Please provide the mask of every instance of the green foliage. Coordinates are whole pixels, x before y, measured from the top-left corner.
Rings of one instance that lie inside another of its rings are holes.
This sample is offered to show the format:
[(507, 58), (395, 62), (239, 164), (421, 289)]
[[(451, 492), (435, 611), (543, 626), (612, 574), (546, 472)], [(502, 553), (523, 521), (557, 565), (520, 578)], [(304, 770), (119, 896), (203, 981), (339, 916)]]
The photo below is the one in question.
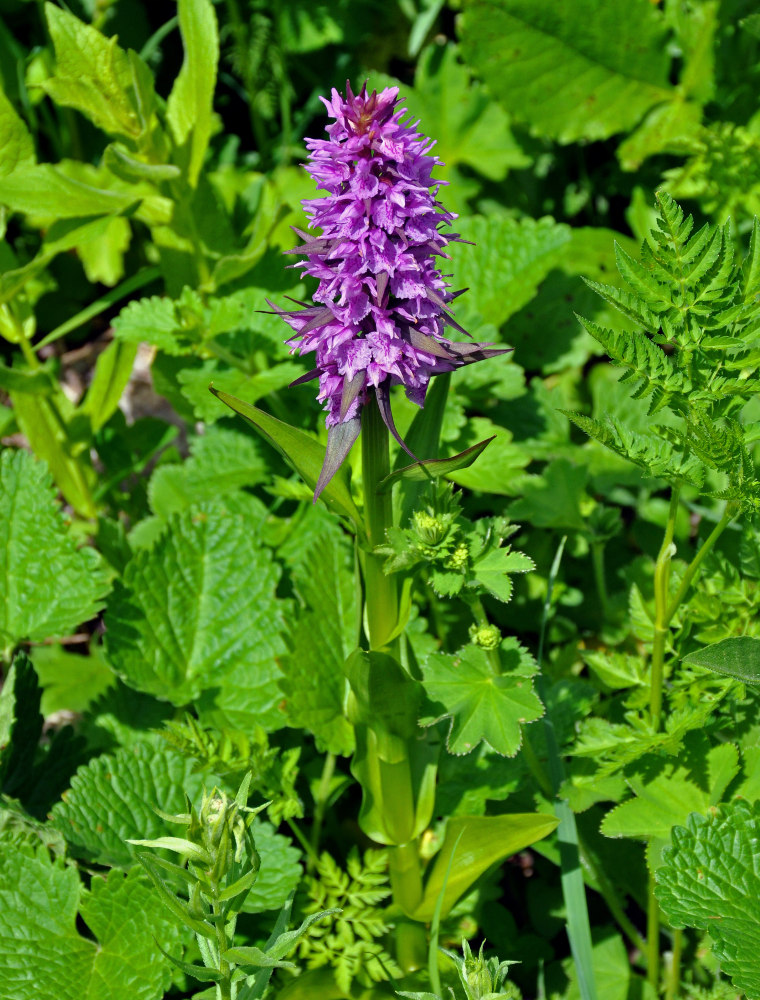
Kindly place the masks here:
[(673, 845), (665, 854), (664, 863), (657, 873), (657, 896), (668, 919), (677, 927), (697, 927), (708, 931), (723, 971), (730, 976), (736, 988), (744, 991), (750, 999), (760, 996), (756, 957), (760, 933), (760, 914), (758, 910), (758, 807), (743, 800), (711, 811), (706, 817), (695, 813), (689, 816), (686, 827), (678, 826), (672, 832)]
[[(216, 687), (215, 695), (206, 694), (201, 703), (209, 719), (226, 718), (232, 726), (254, 714), (259, 722), (276, 727), (281, 719), (277, 684), (279, 673), (271, 658), (282, 651), (283, 614), (274, 594), (279, 571), (267, 550), (256, 545), (248, 530), (246, 517), (253, 502), (242, 493), (224, 500), (208, 501), (171, 517), (153, 548), (134, 554), (108, 603), (106, 647), (113, 666), (131, 686), (182, 706)], [(246, 696), (231, 695), (229, 683), (239, 683), (245, 677)]]
[[(22, 846), (0, 852), (2, 879), (0, 915), (0, 961), (4, 969), (0, 994), (5, 1000), (21, 1000), (50, 994), (65, 998), (102, 996), (104, 988), (114, 1000), (152, 1000), (170, 986), (170, 967), (155, 941), (156, 937), (168, 947), (179, 946), (178, 930), (136, 868), (126, 874), (113, 870), (107, 877), (93, 876), (89, 890), (83, 888), (76, 869), (59, 861), (51, 861), (44, 847)], [(90, 933), (84, 937), (76, 925), (78, 915)]]
[(53, 636), (64, 636), (97, 614), (110, 587), (99, 554), (89, 546), (78, 548), (67, 527), (57, 503), (50, 477), (44, 465), (34, 460), (28, 453), (6, 449), (0, 456), (0, 587), (4, 595), (0, 620), (0, 639), (3, 644), (3, 658), (6, 659), (21, 639), (43, 639)]
[(355, 848), (348, 855), (346, 869), (340, 868), (329, 854), (323, 852), (317, 864), (315, 876), (305, 876), (304, 887), (308, 899), (301, 903), (302, 913), (310, 915), (329, 909), (333, 914), (330, 919), (316, 926), (310, 935), (299, 942), (298, 953), (308, 968), (333, 967), (337, 984), (342, 990), (349, 991), (355, 978), (364, 986), (401, 975), (401, 970), (381, 940), (391, 928), (383, 911), (378, 905), (389, 896), (386, 852), (376, 850), (366, 851), (362, 858)]

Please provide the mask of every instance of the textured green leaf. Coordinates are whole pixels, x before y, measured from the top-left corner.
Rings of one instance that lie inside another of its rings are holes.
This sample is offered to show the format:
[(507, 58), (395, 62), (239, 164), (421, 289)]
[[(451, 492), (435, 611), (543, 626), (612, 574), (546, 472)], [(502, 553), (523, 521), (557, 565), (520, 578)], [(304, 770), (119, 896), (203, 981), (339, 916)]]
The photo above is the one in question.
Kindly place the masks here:
[(674, 927), (695, 927), (709, 931), (723, 972), (730, 976), (736, 988), (744, 991), (749, 1000), (760, 999), (760, 967), (757, 960), (760, 947), (760, 803), (751, 804), (740, 800), (704, 815), (690, 815), (685, 826), (673, 830), (671, 848), (665, 852), (665, 863), (656, 873), (657, 884), (656, 895), (667, 918)]
[(482, 740), (503, 756), (515, 756), (522, 743), (522, 725), (540, 718), (545, 710), (533, 690), (530, 677), (535, 671), (535, 661), (514, 639), (505, 639), (500, 650), (502, 674), (495, 673), (484, 649), (470, 645), (455, 655), (439, 654), (429, 657), (423, 665), (423, 684), (429, 701), (420, 720), (422, 725), (430, 725), (445, 718), (450, 720), (450, 729), (447, 741), (449, 752), (457, 754), (470, 753)]
[(216, 360), (205, 361), (199, 368), (187, 368), (179, 371), (178, 378), (184, 396), (191, 404), (198, 419), (211, 423), (228, 413), (208, 390), (211, 383), (216, 390), (245, 398), (249, 403), (254, 403), (271, 393), (285, 388), (304, 372), (303, 365), (288, 360), (251, 375)]
[(151, 109), (144, 106), (145, 91), (140, 89), (149, 71), (134, 53), (128, 54), (119, 47), (115, 37), (108, 38), (67, 11), (49, 3), (45, 3), (45, 14), (56, 57), (56, 74), (42, 83), (46, 92), (59, 104), (77, 109), (104, 131), (134, 139), (140, 136), (147, 124), (145, 116)]
[(7, 449), (0, 456), (0, 592), (5, 596), (0, 605), (0, 644), (9, 650), (21, 639), (41, 639), (68, 634), (97, 613), (108, 590), (108, 584), (102, 561), (94, 549), (87, 547), (77, 549), (58, 508), (49, 475), (44, 465), (24, 451)]
[(166, 835), (176, 835), (177, 828), (159, 817), (154, 809), (173, 814), (186, 812), (186, 793), (192, 799), (200, 792), (201, 777), (193, 772), (194, 762), (155, 742), (140, 742), (130, 748), (120, 749), (113, 755), (98, 756), (76, 771), (69, 789), (51, 811), (53, 824), (65, 837), (74, 856), (96, 863), (125, 868), (134, 864), (135, 848), (126, 843), (127, 839), (153, 839)]
[[(175, 925), (168, 919), (158, 899), (137, 869), (126, 875), (115, 870), (105, 878), (94, 876), (89, 892), (82, 887), (76, 869), (50, 860), (45, 849), (0, 850), (0, 967), (0, 1000), (40, 1000), (43, 996), (67, 1000), (157, 1000), (171, 984), (170, 965), (158, 949), (155, 937), (167, 948), (178, 948), (179, 935)], [(77, 913), (95, 939), (82, 936), (76, 925)]]
[(180, 147), (184, 147), (189, 184), (195, 186), (202, 166), (212, 131), (212, 107), (219, 54), (219, 41), (216, 15), (211, 0), (179, 0), (178, 9), (180, 30), (184, 48), (184, 61), (167, 102), (167, 118), (175, 143)]
[(672, 92), (667, 79), (669, 59), (664, 40), (664, 20), (647, 0), (610, 0), (601, 5), (594, 0), (576, 0), (571, 4), (560, 4), (552, 0), (466, 0), (461, 27), (462, 46), (467, 61), (481, 75), (502, 105), (518, 120), (528, 122), (533, 132), (567, 143), (581, 139), (599, 140), (633, 127), (652, 106), (670, 98)]
[(33, 140), (24, 122), (17, 114), (11, 102), (0, 87), (0, 176), (4, 176), (18, 170), (26, 169), (35, 164), (35, 154)]
[(494, 437), (488, 448), (488, 456), (481, 461), (448, 473), (446, 478), (469, 489), (509, 496), (520, 490), (521, 471), (531, 460), (532, 456), (521, 444), (513, 442), (511, 432), (484, 417), (474, 417), (466, 422), (463, 435), (451, 445), (457, 449), (468, 446), (479, 438)]
[(118, 339), (129, 343), (138, 344), (144, 341), (157, 347), (164, 352), (171, 355), (182, 355), (188, 353), (190, 346), (183, 334), (182, 317), (178, 315), (176, 303), (168, 297), (150, 296), (129, 303), (114, 320), (113, 325), (115, 335)]
[(600, 830), (605, 836), (640, 838), (649, 841), (648, 862), (656, 868), (673, 826), (684, 823), (691, 812), (703, 812), (720, 802), (724, 792), (739, 770), (738, 750), (731, 744), (721, 744), (707, 751), (701, 743), (696, 744), (691, 741), (691, 755), (683, 754), (684, 762), (665, 766), (652, 774), (645, 771), (628, 777), (628, 783), (636, 797), (613, 808), (605, 817)]
[[(152, 475), (148, 489), (149, 502), (152, 510), (163, 518), (199, 502), (225, 496), (243, 488), (258, 485), (267, 479), (268, 471), (260, 442), (250, 435), (227, 426), (211, 426), (202, 434), (191, 439), (190, 446), (190, 457), (180, 464), (161, 464)], [(262, 504), (256, 522), (261, 524), (269, 514)]]
[(104, 655), (102, 647), (92, 644), (86, 655), (71, 652), (59, 644), (34, 647), (30, 653), (42, 690), (42, 710), (45, 717), (59, 711), (84, 712), (90, 704), (115, 683), (116, 678)]
[[(560, 258), (562, 249), (572, 236), (569, 227), (555, 222), (549, 218), (516, 220), (506, 215), (493, 214), (489, 216), (472, 216), (457, 222), (457, 229), (463, 238), (476, 243), (474, 247), (454, 243), (449, 249), (458, 286), (468, 287), (468, 292), (455, 302), (455, 313), (458, 321), (468, 328), (468, 323), (488, 323), (498, 327), (534, 297), (539, 284)], [(480, 339), (476, 325), (469, 331), (476, 339)]]
[(510, 574), (530, 572), (536, 568), (532, 559), (520, 552), (512, 552), (507, 548), (493, 549), (482, 559), (477, 562), (473, 570), (473, 574), (476, 580), (485, 587), (490, 594), (499, 600), (507, 602), (511, 599), (513, 587)]
[[(274, 658), (285, 650), (282, 641), (283, 615), (274, 594), (280, 570), (250, 531), (251, 514), (255, 520), (259, 503), (253, 498), (241, 493), (222, 500), (208, 501), (169, 518), (167, 527), (151, 549), (138, 551), (128, 565), (107, 606), (106, 653), (115, 670), (133, 687), (183, 706), (207, 691), (203, 705), (210, 718), (214, 708), (237, 702), (248, 712), (258, 712), (259, 724), (275, 728), (283, 723), (277, 705), (281, 697), (277, 685), (280, 674)], [(235, 693), (237, 683), (245, 690)]]
[(689, 654), (683, 658), (683, 663), (704, 667), (754, 686), (760, 685), (760, 639), (752, 636), (739, 636), (723, 640)]
[(357, 647), (359, 628), (359, 601), (351, 548), (346, 538), (336, 530), (327, 530), (311, 547), (308, 554), (294, 574), (294, 583), (304, 605), (292, 633), (290, 652), (281, 661), (284, 676), (281, 685), (287, 700), (286, 709), (290, 725), (306, 728), (314, 734), (319, 749), (347, 756), (354, 750), (353, 730), (345, 718), (343, 708), (345, 689), (343, 665), (347, 657)]
[[(442, 916), (446, 916), (458, 898), (466, 892), (480, 875), (494, 864), (547, 836), (556, 828), (558, 821), (553, 815), (536, 813), (532, 814), (510, 814), (497, 816), (455, 817), (448, 821), (441, 851), (434, 858), (427, 876), (422, 899), (414, 914), (415, 920), (431, 921), (440, 894), (443, 889)], [(454, 860), (449, 872), (452, 853)]]

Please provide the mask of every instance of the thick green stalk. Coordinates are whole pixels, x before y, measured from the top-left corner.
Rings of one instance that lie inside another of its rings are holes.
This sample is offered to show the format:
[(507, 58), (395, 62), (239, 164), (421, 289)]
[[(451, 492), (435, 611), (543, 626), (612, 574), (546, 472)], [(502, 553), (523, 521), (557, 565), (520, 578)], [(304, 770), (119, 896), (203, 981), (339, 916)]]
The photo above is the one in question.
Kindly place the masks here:
[[(364, 555), (365, 608), (370, 650), (397, 650), (398, 638), (393, 638), (398, 622), (398, 590), (395, 576), (386, 576), (383, 570), (383, 558), (375, 555), (371, 549), (385, 541), (386, 531), (392, 524), (392, 502), (390, 493), (377, 494), (378, 483), (390, 473), (389, 434), (375, 401), (371, 399), (362, 413), (362, 471), (365, 519), (368, 548)], [(393, 810), (392, 825), (404, 830), (412, 828), (415, 809), (410, 762), (403, 741), (390, 738), (379, 748), (375, 739), (369, 738), (369, 753), (377, 753), (376, 766), (389, 779), (386, 786), (389, 795), (383, 795), (384, 807)], [(413, 911), (421, 899), (422, 885), (418, 846), (416, 840), (390, 846), (389, 862), (393, 900), (407, 913)], [(397, 961), (406, 973), (425, 966), (427, 952), (425, 932), (423, 925), (402, 921), (397, 926), (396, 939)]]
[(377, 494), (377, 484), (390, 473), (389, 434), (375, 401), (371, 399), (364, 409), (362, 416), (362, 471), (364, 494), (365, 522), (369, 551), (365, 552), (364, 567), (366, 611), (370, 649), (384, 648), (396, 628), (398, 619), (398, 595), (395, 575), (386, 576), (383, 570), (383, 557), (374, 555), (372, 548), (385, 542), (386, 531), (392, 524), (392, 502), (390, 493)]

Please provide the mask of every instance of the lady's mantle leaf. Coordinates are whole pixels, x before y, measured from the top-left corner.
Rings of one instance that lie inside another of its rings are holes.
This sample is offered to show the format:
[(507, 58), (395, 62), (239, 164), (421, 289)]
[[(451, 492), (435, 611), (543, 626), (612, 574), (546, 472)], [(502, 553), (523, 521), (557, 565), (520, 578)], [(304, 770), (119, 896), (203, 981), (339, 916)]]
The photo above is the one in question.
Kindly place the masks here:
[(106, 865), (128, 867), (134, 862), (134, 849), (126, 843), (126, 839), (152, 839), (177, 833), (177, 828), (162, 820), (154, 811), (156, 807), (169, 814), (186, 812), (185, 792), (192, 798), (200, 790), (202, 778), (192, 773), (195, 763), (162, 746), (158, 747), (138, 742), (134, 747), (120, 750), (115, 754), (97, 757), (78, 770), (72, 781), (71, 788), (53, 808), (53, 824), (65, 837), (74, 856)]
[(531, 656), (510, 638), (502, 643), (500, 654), (502, 673), (494, 673), (485, 650), (475, 646), (466, 647), (455, 656), (440, 654), (430, 657), (423, 666), (423, 684), (429, 700), (420, 723), (430, 725), (444, 718), (451, 719), (447, 748), (453, 754), (467, 754), (482, 741), (504, 756), (514, 756), (520, 748), (522, 741), (521, 725), (534, 721), (543, 715), (544, 708), (534, 691), (529, 677), (535, 672), (535, 664)]
[[(109, 660), (130, 686), (183, 706), (205, 692), (201, 708), (211, 722), (214, 713), (243, 729), (252, 720), (247, 715), (255, 711), (259, 724), (276, 729), (284, 720), (277, 707), (281, 697), (276, 683), (280, 674), (274, 658), (285, 651), (280, 635), (284, 625), (281, 605), (274, 596), (280, 569), (250, 531), (249, 514), (255, 500), (241, 493), (223, 500), (208, 501), (169, 518), (168, 526), (151, 550), (139, 551), (129, 563), (108, 605), (106, 642)], [(233, 693), (228, 687), (239, 682), (242, 688)]]
[[(82, 887), (75, 868), (52, 862), (44, 849), (33, 850), (29, 847), (13, 850), (0, 850), (0, 966), (3, 970), (0, 985), (0, 1000), (37, 1000), (42, 997), (55, 997), (59, 1000), (99, 1000), (107, 995), (108, 1000), (154, 1000), (168, 989), (171, 980), (170, 966), (155, 944), (156, 939), (175, 951), (179, 944), (178, 930), (169, 920), (158, 897), (135, 869), (126, 876), (113, 870), (106, 879), (94, 876), (90, 892)], [(76, 925), (77, 913), (96, 939), (82, 937)]]
[(740, 800), (710, 812), (707, 816), (690, 814), (685, 827), (676, 827), (672, 834), (673, 847), (665, 852), (665, 865), (656, 872), (656, 895), (669, 922), (675, 927), (694, 927), (708, 930), (723, 971), (730, 976), (736, 988), (744, 991), (750, 1000), (760, 999), (760, 967), (756, 958), (760, 952), (760, 806)]
[(12, 648), (22, 639), (40, 640), (69, 633), (82, 623), (96, 615), (108, 590), (106, 575), (101, 561), (95, 550), (87, 547), (78, 549), (68, 532), (56, 502), (50, 476), (45, 465), (26, 452), (7, 449), (0, 455), (0, 595), (0, 647)]

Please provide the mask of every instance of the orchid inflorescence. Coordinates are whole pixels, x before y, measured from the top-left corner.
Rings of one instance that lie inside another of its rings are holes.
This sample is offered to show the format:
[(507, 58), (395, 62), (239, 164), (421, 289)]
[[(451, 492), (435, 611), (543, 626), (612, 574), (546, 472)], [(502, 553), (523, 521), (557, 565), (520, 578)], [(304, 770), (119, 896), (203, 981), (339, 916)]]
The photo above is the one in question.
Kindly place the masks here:
[(441, 160), (430, 154), (434, 143), (416, 131), (417, 122), (405, 120), (396, 86), (368, 94), (366, 84), (356, 96), (347, 82), (345, 99), (333, 88), (330, 102), (322, 98), (334, 123), (326, 127), (330, 139), (306, 139), (310, 154), (307, 169), (326, 196), (304, 202), (310, 229), (321, 229), (319, 237), (296, 230), (304, 244), (288, 252), (306, 257), (296, 266), (320, 282), (311, 303), (298, 303), (304, 308), (288, 311), (272, 306), (296, 332), (287, 342), (295, 353), (316, 353), (316, 366), (293, 384), (319, 379), (319, 398), (327, 412), (328, 444), (325, 461), (315, 492), (315, 500), (344, 460), (360, 431), (362, 409), (374, 395), (387, 428), (414, 460), (418, 461), (396, 431), (390, 406), (390, 387), (401, 383), (410, 399), (422, 407), (431, 376), (504, 352), (485, 344), (452, 342), (444, 334), (448, 325), (470, 336), (453, 318), (449, 304), (462, 292), (452, 292), (438, 268), (435, 257), (449, 259), (444, 250), (450, 241), (461, 241), (457, 234), (442, 232), (457, 217), (435, 200), (443, 181), (432, 179), (432, 170)]

